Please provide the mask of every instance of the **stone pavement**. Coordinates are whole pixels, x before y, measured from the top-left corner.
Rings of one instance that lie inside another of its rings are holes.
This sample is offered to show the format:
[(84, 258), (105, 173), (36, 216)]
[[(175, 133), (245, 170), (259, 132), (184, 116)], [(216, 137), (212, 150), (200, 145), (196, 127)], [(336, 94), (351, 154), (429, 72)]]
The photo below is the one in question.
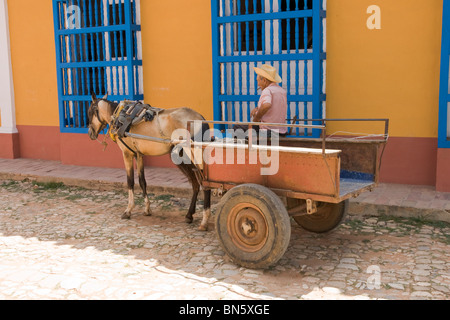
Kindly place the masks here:
[[(450, 193), (436, 192), (432, 186), (419, 186), (381, 183), (374, 191), (362, 193), (356, 199), (350, 199), (348, 214), (353, 215), (378, 216), (383, 215), (420, 218), (429, 220), (450, 222)], [(26, 178), (43, 182), (62, 182), (67, 185), (80, 186), (88, 188), (113, 190), (119, 188), (126, 188), (126, 175), (124, 169), (118, 169), (64, 165), (57, 161), (26, 159), (0, 159), (0, 179), (22, 180)], [(186, 196), (191, 190), (188, 181), (177, 168), (158, 168), (146, 167), (145, 172), (149, 191), (157, 193), (167, 193)], [(136, 181), (136, 191), (139, 185)]]
[[(139, 200), (130, 221), (119, 219), (126, 205), (127, 191), (96, 190), (32, 181), (0, 180), (0, 300), (33, 299), (64, 299), (69, 300), (90, 299), (145, 299), (160, 300), (165, 299), (198, 300), (241, 300), (374, 299), (431, 299), (446, 300), (450, 298), (450, 225), (442, 222), (424, 222), (420, 220), (381, 216), (364, 218), (352, 216), (331, 233), (320, 234), (308, 233), (292, 221), (291, 241), (285, 254), (276, 265), (265, 270), (252, 270), (236, 266), (222, 250), (214, 232), (214, 224), (210, 223), (211, 230), (207, 232), (198, 231), (200, 218), (197, 213), (193, 224), (186, 224), (183, 219), (190, 199), (166, 194), (151, 194), (153, 216), (143, 217), (144, 204)], [(23, 166), (23, 174), (29, 171)]]

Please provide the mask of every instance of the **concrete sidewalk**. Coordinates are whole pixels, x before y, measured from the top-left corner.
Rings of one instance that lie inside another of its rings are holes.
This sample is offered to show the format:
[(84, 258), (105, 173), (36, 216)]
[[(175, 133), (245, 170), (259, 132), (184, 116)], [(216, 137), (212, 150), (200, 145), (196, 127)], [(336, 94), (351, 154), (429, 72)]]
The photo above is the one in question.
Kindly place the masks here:
[[(391, 184), (381, 184), (374, 191), (363, 193), (356, 198), (351, 200), (348, 212), (351, 215), (378, 216), (383, 215), (420, 218), (428, 220), (450, 222), (450, 193), (436, 192), (432, 186), (422, 186)], [(0, 179), (22, 180), (26, 178), (42, 182), (61, 182), (67, 185), (98, 189), (114, 189), (121, 188), (126, 189), (126, 174), (124, 169), (118, 169), (64, 165), (57, 161), (26, 159), (0, 159)], [(177, 168), (162, 168), (146, 167), (145, 172), (149, 191), (156, 193), (168, 193), (180, 196), (186, 196), (191, 192), (190, 183)]]

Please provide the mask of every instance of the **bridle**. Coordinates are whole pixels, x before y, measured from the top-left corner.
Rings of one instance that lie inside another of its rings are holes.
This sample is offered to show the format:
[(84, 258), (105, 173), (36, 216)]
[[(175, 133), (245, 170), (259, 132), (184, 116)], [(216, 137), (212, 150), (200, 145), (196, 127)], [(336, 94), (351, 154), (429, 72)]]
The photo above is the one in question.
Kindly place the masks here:
[[(101, 124), (100, 128), (98, 132), (101, 132), (108, 124), (109, 123), (105, 120), (102, 120), (99, 115), (99, 111), (98, 102), (102, 100), (103, 99), (100, 99), (96, 101), (91, 107), (93, 114), (93, 116), (96, 116), (98, 120)], [(90, 117), (90, 125), (91, 127), (91, 123), (92, 117)]]
[[(99, 115), (99, 113), (98, 102), (103, 99), (98, 99), (91, 107), (91, 112), (93, 112), (93, 116), (96, 116), (98, 121), (101, 123), (100, 127), (97, 134), (97, 138), (96, 141), (103, 145), (105, 150), (107, 146), (106, 140), (109, 134), (105, 135), (104, 141), (100, 141), (98, 138), (98, 134), (107, 127), (108, 123), (107, 121), (101, 119)], [(91, 127), (92, 123), (92, 121), (91, 123), (92, 117), (89, 118), (90, 122), (89, 127)]]

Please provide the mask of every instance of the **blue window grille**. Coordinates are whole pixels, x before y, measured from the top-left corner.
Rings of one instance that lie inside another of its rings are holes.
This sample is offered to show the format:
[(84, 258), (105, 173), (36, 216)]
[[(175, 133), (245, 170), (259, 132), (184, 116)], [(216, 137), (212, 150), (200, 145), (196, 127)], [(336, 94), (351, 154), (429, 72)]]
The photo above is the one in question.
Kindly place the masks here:
[(438, 146), (440, 148), (450, 148), (450, 98), (449, 75), (450, 45), (450, 0), (444, 0), (443, 15), (443, 19), (441, 53), (440, 89), (439, 115)]
[(91, 92), (102, 98), (106, 93), (111, 101), (120, 101), (125, 99), (136, 100), (143, 100), (142, 55), (140, 17), (140, 0), (53, 0), (53, 6), (59, 105), (60, 127), (61, 132), (86, 133), (88, 125), (87, 111), (91, 101)]
[[(250, 111), (257, 106), (259, 96), (256, 79), (253, 67), (266, 63), (270, 64), (277, 68), (280, 75), (283, 79), (282, 85), (287, 91), (288, 106), (287, 119), (323, 119), (326, 98), (325, 89), (326, 50), (325, 45), (326, 1), (320, 0), (212, 0), (213, 77), (214, 119), (225, 121), (250, 121)], [(301, 137), (318, 137), (321, 130), (297, 129), (290, 135)], [(306, 124), (320, 124), (320, 122), (314, 121)]]

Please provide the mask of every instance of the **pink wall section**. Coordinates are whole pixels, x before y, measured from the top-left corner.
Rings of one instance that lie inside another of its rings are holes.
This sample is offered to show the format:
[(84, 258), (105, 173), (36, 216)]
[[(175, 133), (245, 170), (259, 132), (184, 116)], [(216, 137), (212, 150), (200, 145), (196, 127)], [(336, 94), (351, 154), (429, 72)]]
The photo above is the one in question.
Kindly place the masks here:
[(19, 138), (19, 134), (17, 133), (13, 133), (15, 134), (0, 134), (0, 158), (10, 159), (14, 159), (20, 157), (20, 151), (19, 147), (20, 143)]
[(59, 127), (41, 126), (28, 126), (18, 125), (17, 128), (19, 132), (19, 140), (20, 158), (27, 158), (49, 160), (60, 160), (60, 132)]
[(442, 149), (438, 149), (437, 158), (436, 184), (436, 190), (444, 192), (450, 192), (450, 149)]
[(410, 184), (423, 185), (435, 185), (436, 181), (437, 138), (421, 138), (399, 137), (390, 137), (383, 155), (380, 174), (380, 181), (388, 183)]
[[(107, 146), (105, 150), (104, 146), (100, 143), (104, 141), (105, 135), (100, 135), (97, 141), (91, 141), (87, 134), (80, 134), (62, 133), (60, 138), (61, 140), (61, 162), (65, 164), (88, 166), (98, 166), (114, 168), (124, 168), (124, 165), (121, 151), (117, 145), (108, 137), (106, 140)], [(156, 157), (145, 157), (144, 162), (146, 166), (165, 167), (175, 167), (171, 161), (169, 155)]]
[[(19, 134), (14, 137), (18, 142), (14, 145), (17, 150), (15, 158), (21, 157), (34, 159), (53, 160), (60, 161), (64, 164), (87, 166), (95, 166), (115, 168), (124, 168), (122, 153), (116, 144), (109, 137), (106, 141), (108, 145), (106, 149), (100, 142), (104, 140), (104, 135), (99, 136), (99, 142), (90, 140), (87, 134), (60, 133), (59, 127), (35, 126), (18, 126)], [(11, 152), (13, 144), (11, 135), (0, 135), (0, 144), (2, 147), (0, 151), (0, 158), (13, 158)], [(175, 167), (171, 161), (169, 155), (157, 157), (145, 157), (145, 164), (148, 166), (163, 167)]]
[[(86, 134), (59, 133), (59, 127), (33, 126), (18, 126), (19, 134), (14, 137), (16, 144), (11, 143), (13, 138), (0, 135), (0, 142), (5, 150), (0, 152), (0, 158), (12, 158), (11, 150), (15, 150), (14, 157), (28, 158), (60, 161), (64, 164), (87, 166), (95, 166), (117, 168), (124, 168), (121, 152), (111, 139), (107, 139), (108, 146), (104, 152), (103, 147), (98, 141), (91, 141)], [(438, 191), (450, 192), (450, 149), (437, 149), (437, 138), (390, 137), (386, 146), (383, 156), (380, 174), (380, 182), (392, 183), (436, 186)], [(157, 157), (146, 157), (145, 166), (164, 167), (175, 167), (171, 161), (169, 155)], [(103, 141), (104, 136), (100, 136), (98, 140)]]

